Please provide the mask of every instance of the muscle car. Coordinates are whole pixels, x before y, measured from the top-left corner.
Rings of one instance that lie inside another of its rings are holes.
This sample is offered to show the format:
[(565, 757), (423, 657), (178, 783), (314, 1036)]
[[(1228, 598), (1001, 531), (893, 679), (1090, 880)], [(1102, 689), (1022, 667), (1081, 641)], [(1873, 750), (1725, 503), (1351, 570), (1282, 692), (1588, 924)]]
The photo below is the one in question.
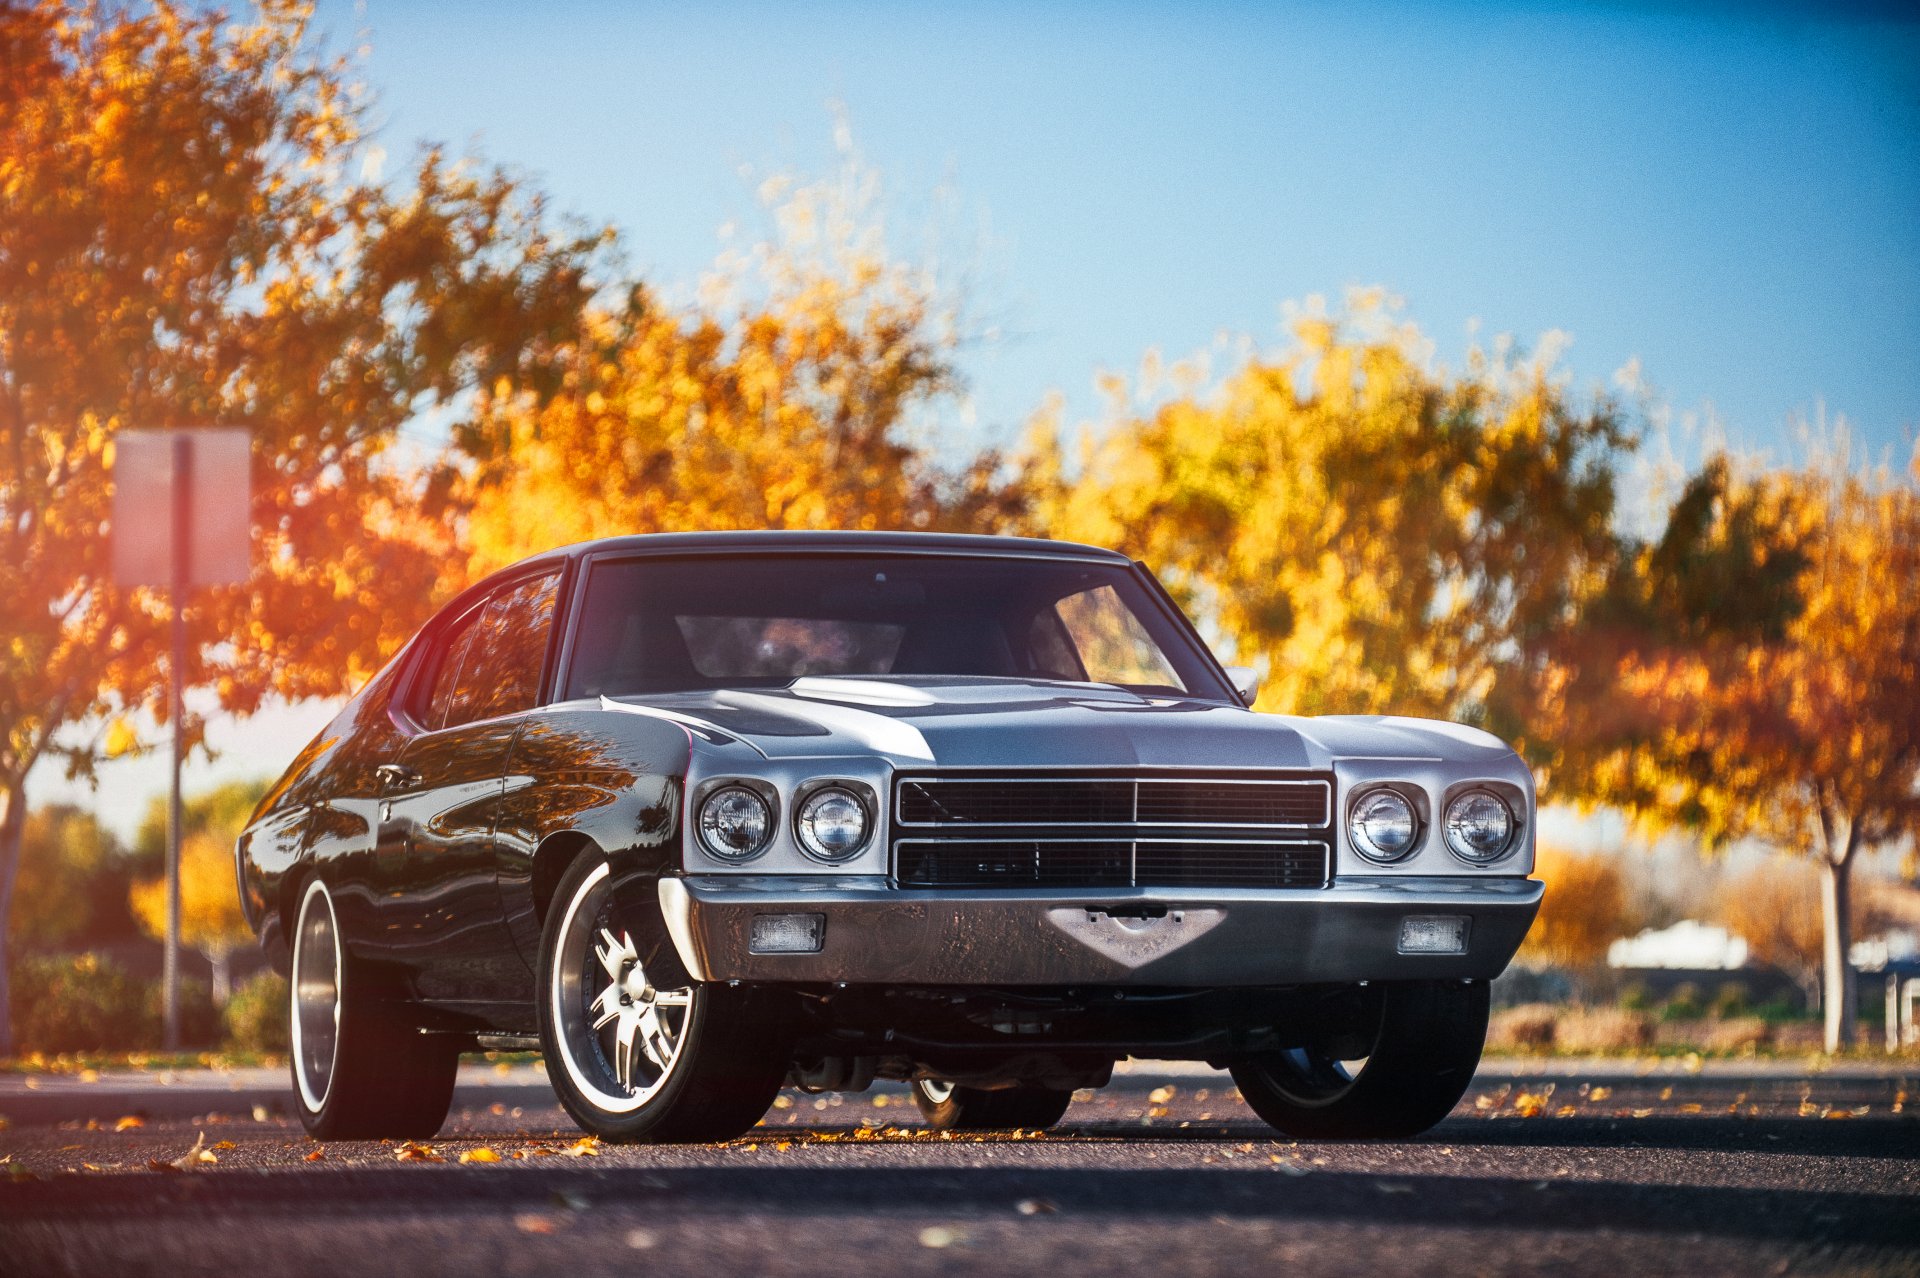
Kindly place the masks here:
[(561, 1103), (585, 1129), (609, 1141), (725, 1140), (753, 1126), (783, 1087), (857, 1091), (882, 1078), (908, 1084), (935, 1128), (1046, 1128), (1126, 1058), (1203, 1061), (1229, 1071), (1252, 1110), (1282, 1132), (1319, 1137), (1407, 1136), (1441, 1120), (1466, 1089), (1486, 1036), (1488, 985), (1513, 956), (1535, 913), (1533, 778), (1511, 748), (1476, 728), (1410, 718), (1256, 714), (1252, 671), (1221, 665), (1148, 568), (1107, 550), (1043, 540), (891, 533), (718, 533), (619, 537), (540, 554), (489, 577), (443, 608), (301, 753), (258, 808), (235, 850), (245, 916), (291, 983), (292, 1083), (302, 1122), (319, 1138), (425, 1136), (443, 1124), (461, 1051), (537, 1047)]

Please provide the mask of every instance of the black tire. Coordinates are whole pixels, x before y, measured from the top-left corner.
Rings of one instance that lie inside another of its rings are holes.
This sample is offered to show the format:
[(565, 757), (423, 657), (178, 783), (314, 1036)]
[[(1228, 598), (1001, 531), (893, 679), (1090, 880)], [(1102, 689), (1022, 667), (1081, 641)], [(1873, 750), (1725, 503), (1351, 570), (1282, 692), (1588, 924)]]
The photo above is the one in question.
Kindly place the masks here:
[(790, 1043), (773, 1005), (756, 991), (695, 982), (684, 968), (666, 930), (651, 880), (617, 881), (605, 856), (591, 850), (576, 858), (561, 878), (541, 935), (539, 973), (540, 1032), (548, 1076), (563, 1106), (580, 1126), (607, 1142), (707, 1142), (734, 1139), (752, 1128), (766, 1112), (787, 1076)]
[[(1366, 1000), (1367, 1018), (1357, 1037), (1349, 1027), (1339, 1040), (1244, 1059), (1231, 1065), (1231, 1073), (1248, 1105), (1271, 1126), (1291, 1136), (1319, 1139), (1398, 1139), (1418, 1135), (1445, 1119), (1469, 1087), (1484, 1044), (1489, 1014), (1489, 985), (1485, 982), (1403, 982), (1377, 985), (1377, 998)], [(1357, 1071), (1344, 1062), (1364, 1058)]]
[(927, 1125), (942, 1131), (1035, 1130), (1048, 1128), (1060, 1122), (1072, 1100), (1072, 1092), (1036, 1086), (1023, 1086), (987, 1091), (922, 1078), (913, 1083), (913, 1096)]
[(383, 999), (364, 968), (351, 960), (342, 941), (330, 893), (321, 880), (314, 877), (304, 889), (295, 930), (290, 985), (290, 1063), (296, 1107), (307, 1132), (318, 1140), (426, 1139), (441, 1128), (451, 1105), (459, 1053), (456, 1041), (422, 1033), (399, 1005)]

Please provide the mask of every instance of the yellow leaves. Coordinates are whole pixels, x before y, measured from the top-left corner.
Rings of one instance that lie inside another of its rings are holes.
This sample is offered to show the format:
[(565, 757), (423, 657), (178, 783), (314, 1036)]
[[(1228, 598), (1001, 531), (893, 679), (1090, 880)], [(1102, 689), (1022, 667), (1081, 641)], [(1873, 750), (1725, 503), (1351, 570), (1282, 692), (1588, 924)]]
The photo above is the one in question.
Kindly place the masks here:
[(174, 1160), (148, 1159), (146, 1166), (149, 1171), (165, 1173), (185, 1172), (201, 1166), (217, 1164), (219, 1158), (207, 1147), (203, 1132), (198, 1135), (194, 1144), (186, 1153)]
[(1531, 1093), (1524, 1092), (1513, 1100), (1513, 1110), (1520, 1118), (1535, 1118), (1545, 1109), (1554, 1089), (1551, 1084), (1541, 1092)]
[(497, 1163), (501, 1161), (499, 1154), (489, 1147), (482, 1146), (474, 1149), (463, 1151), (458, 1155), (458, 1162), (462, 1164), (486, 1164)]
[(109, 722), (105, 736), (103, 752), (107, 758), (117, 758), (136, 752), (141, 748), (137, 729), (126, 716), (117, 716)]
[(602, 1150), (602, 1145), (598, 1138), (591, 1136), (584, 1136), (566, 1148), (563, 1152), (566, 1156), (578, 1158), (597, 1156)]
[(113, 1130), (117, 1133), (141, 1128), (145, 1126), (145, 1120), (137, 1115), (128, 1115), (120, 1117), (115, 1123)]
[(394, 1156), (397, 1161), (412, 1162), (445, 1163), (446, 1159), (434, 1150), (431, 1145), (423, 1142), (408, 1140), (397, 1145), (394, 1150)]

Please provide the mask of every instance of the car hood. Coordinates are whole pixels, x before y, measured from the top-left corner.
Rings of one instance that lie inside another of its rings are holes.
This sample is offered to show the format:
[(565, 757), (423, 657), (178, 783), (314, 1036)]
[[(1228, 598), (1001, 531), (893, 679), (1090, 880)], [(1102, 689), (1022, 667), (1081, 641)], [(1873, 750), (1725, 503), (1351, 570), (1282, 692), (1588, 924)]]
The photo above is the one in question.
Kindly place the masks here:
[(602, 701), (606, 709), (672, 717), (717, 746), (744, 744), (768, 758), (882, 754), (901, 767), (1157, 766), (1329, 768), (1336, 758), (1456, 759), (1466, 756), (1511, 757), (1498, 738), (1459, 725), (1377, 716), (1304, 718), (1262, 714), (1214, 701), (1136, 693), (1106, 685), (954, 677), (924, 678), (803, 678), (778, 689), (732, 689)]

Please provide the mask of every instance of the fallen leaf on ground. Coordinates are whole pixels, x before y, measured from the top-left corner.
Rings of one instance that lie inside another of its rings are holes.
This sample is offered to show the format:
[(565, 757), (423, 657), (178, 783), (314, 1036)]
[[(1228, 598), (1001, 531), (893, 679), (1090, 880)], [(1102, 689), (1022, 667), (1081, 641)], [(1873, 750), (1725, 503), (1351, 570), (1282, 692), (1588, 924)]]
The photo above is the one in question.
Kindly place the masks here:
[(321, 1161), (326, 1155), (325, 1147), (317, 1147), (304, 1156), (304, 1161), (310, 1162)]
[(1536, 1116), (1544, 1109), (1550, 1093), (1523, 1093), (1513, 1101), (1513, 1108), (1518, 1115), (1524, 1118), (1531, 1118)]
[(128, 1130), (145, 1127), (145, 1120), (138, 1115), (127, 1115), (118, 1119), (114, 1126), (115, 1132), (124, 1132)]
[(1148, 1098), (1150, 1103), (1156, 1105), (1164, 1105), (1171, 1101), (1176, 1094), (1176, 1089), (1172, 1086), (1161, 1086), (1150, 1092)]
[(488, 1147), (480, 1147), (475, 1149), (464, 1151), (458, 1155), (458, 1161), (463, 1164), (472, 1163), (496, 1163), (500, 1161), (500, 1156), (492, 1149)]
[(170, 1165), (177, 1171), (186, 1171), (202, 1164), (215, 1164), (219, 1161), (216, 1155), (207, 1148), (203, 1132), (197, 1135), (194, 1145), (178, 1159)]
[(574, 1157), (586, 1157), (597, 1156), (601, 1150), (601, 1142), (594, 1136), (584, 1136), (571, 1145), (564, 1151), (567, 1156)]
[(1612, 1095), (1612, 1088), (1604, 1086), (1597, 1086), (1592, 1088), (1588, 1094), (1589, 1099), (1595, 1101), (1604, 1101)]
[(395, 1158), (399, 1161), (423, 1161), (437, 1163), (442, 1163), (446, 1160), (434, 1151), (430, 1145), (414, 1141), (405, 1141), (395, 1148)]
[(209, 1147), (213, 1150), (218, 1151), (228, 1151), (236, 1148), (235, 1142), (228, 1140), (222, 1140)]

